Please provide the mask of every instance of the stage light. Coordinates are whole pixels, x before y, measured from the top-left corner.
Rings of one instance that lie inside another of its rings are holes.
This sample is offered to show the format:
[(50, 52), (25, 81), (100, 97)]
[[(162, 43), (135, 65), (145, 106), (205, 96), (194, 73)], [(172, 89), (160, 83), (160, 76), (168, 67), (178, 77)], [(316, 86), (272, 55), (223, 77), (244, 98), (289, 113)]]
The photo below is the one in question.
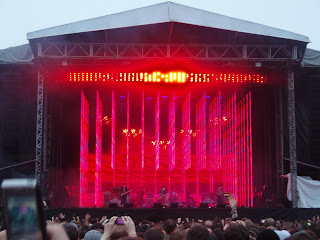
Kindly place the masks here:
[(211, 82), (240, 83), (244, 82), (253, 83), (266, 83), (266, 76), (260, 74), (218, 73), (188, 73), (181, 71), (173, 71), (165, 73), (160, 71), (156, 71), (151, 73), (144, 72), (136, 73), (127, 73), (123, 72), (117, 73), (93, 72), (79, 73), (69, 73), (69, 81), (91, 81), (99, 82), (116, 81), (126, 82), (128, 81), (137, 82), (141, 81), (148, 82), (161, 83), (159, 82), (168, 83), (184, 83), (189, 82), (191, 83), (196, 82), (207, 83)]

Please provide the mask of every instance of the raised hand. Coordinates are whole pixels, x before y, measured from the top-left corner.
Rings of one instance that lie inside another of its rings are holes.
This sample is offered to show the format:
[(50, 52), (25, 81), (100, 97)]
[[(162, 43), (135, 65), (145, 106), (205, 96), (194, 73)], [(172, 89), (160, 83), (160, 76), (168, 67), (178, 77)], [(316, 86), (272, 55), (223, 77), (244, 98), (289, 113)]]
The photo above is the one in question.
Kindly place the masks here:
[(123, 219), (125, 230), (126, 228), (126, 232), (127, 232), (129, 237), (137, 237), (136, 231), (135, 229), (135, 225), (131, 217), (129, 216), (122, 216), (121, 218)]
[(104, 225), (104, 232), (100, 240), (108, 240), (112, 233), (116, 227), (116, 224), (115, 223), (118, 217), (117, 216), (113, 216), (108, 223)]

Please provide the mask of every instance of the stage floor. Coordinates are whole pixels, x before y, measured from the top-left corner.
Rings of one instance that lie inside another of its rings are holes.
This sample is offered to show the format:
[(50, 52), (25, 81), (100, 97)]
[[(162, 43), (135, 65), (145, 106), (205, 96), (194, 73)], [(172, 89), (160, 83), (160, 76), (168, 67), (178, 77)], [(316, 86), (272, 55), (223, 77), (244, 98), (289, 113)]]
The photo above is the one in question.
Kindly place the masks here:
[[(107, 217), (129, 215), (135, 220), (140, 221), (144, 219), (147, 219), (151, 221), (162, 221), (170, 218), (173, 219), (182, 218), (182, 220), (188, 217), (191, 222), (193, 218), (196, 222), (199, 219), (205, 220), (206, 219), (212, 219), (217, 216), (223, 218), (231, 217), (231, 213), (230, 209), (206, 208), (126, 208), (128, 209), (122, 208), (56, 208), (47, 210), (46, 215), (48, 220), (53, 216), (57, 217), (60, 212), (66, 214), (66, 219), (71, 220), (73, 216), (80, 216), (80, 218), (84, 218), (85, 214), (89, 212), (93, 218), (100, 218), (103, 216), (109, 216)], [(240, 219), (244, 217), (250, 218), (254, 221), (271, 217), (277, 220), (290, 220), (311, 219), (313, 216), (320, 215), (320, 208), (312, 209), (303, 209), (281, 208), (238, 208), (238, 214)]]

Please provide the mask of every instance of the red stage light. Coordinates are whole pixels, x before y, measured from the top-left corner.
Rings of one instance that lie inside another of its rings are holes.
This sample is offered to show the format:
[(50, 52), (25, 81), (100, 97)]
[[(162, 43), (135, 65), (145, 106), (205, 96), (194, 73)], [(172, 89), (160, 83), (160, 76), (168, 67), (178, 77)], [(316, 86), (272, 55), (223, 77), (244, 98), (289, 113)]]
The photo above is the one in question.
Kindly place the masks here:
[(247, 82), (252, 83), (265, 83), (266, 76), (259, 74), (246, 74), (224, 73), (190, 73), (190, 74), (180, 71), (173, 71), (165, 73), (160, 71), (156, 71), (151, 73), (144, 72), (136, 73), (105, 73), (101, 72), (81, 73), (69, 73), (69, 81), (93, 81), (97, 82), (114, 81), (135, 81), (154, 82), (174, 83), (197, 82), (214, 82), (237, 83)]

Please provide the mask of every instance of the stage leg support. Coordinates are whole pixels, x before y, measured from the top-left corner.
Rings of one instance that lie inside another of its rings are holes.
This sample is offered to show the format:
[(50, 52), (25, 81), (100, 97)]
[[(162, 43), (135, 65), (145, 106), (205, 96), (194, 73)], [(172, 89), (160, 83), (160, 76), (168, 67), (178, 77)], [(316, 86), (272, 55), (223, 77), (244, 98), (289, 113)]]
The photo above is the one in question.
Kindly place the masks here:
[(298, 198), (297, 189), (297, 167), (296, 146), (296, 131), (295, 110), (295, 101), (294, 80), (294, 73), (293, 69), (289, 66), (288, 73), (288, 107), (289, 139), (289, 144), (290, 166), (291, 178), (292, 200), (292, 206), (293, 208), (297, 208), (298, 206), (297, 202)]
[(41, 175), (42, 171), (41, 167), (42, 163), (42, 157), (43, 127), (43, 123), (44, 93), (44, 78), (43, 74), (40, 70), (38, 73), (38, 81), (37, 102), (37, 107), (36, 138), (36, 156), (35, 173), (35, 177), (39, 185), (40, 183), (41, 185)]

